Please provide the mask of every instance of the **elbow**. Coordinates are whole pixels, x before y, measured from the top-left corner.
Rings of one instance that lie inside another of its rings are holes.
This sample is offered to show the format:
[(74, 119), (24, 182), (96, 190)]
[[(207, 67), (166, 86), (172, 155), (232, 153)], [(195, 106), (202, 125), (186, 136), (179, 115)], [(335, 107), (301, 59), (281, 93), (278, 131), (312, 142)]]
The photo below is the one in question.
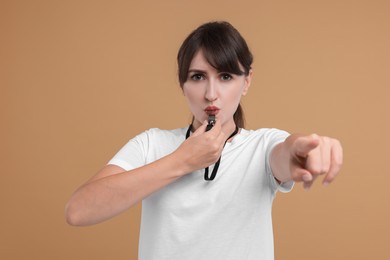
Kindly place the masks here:
[(92, 213), (88, 208), (84, 201), (73, 198), (71, 198), (68, 202), (65, 207), (65, 219), (68, 224), (72, 226), (87, 226), (96, 224), (102, 221), (98, 218), (96, 218), (97, 213)]
[(65, 209), (65, 219), (68, 224), (72, 226), (82, 226), (84, 225), (81, 217), (80, 210), (77, 209), (77, 206), (73, 205), (76, 204), (71, 200), (66, 204)]

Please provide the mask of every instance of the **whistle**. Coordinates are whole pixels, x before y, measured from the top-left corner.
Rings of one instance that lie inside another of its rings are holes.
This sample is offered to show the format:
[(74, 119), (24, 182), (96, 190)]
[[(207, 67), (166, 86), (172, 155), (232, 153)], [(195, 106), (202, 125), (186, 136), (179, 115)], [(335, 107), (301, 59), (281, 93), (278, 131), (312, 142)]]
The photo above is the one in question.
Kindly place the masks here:
[(206, 131), (208, 131), (214, 126), (216, 121), (215, 119), (215, 115), (209, 115), (208, 120), (208, 124), (206, 128)]

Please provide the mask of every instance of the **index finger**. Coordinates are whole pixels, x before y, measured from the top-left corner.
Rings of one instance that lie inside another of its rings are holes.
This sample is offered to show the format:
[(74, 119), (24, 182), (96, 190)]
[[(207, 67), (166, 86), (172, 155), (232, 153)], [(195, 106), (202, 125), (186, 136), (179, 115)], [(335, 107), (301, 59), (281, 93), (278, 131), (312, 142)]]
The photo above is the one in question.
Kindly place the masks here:
[(294, 154), (295, 154), (300, 157), (305, 158), (306, 158), (309, 153), (319, 145), (319, 139), (318, 135), (314, 134), (307, 136), (302, 136), (297, 138), (294, 143)]
[(202, 125), (196, 129), (192, 135), (190, 136), (195, 137), (205, 132), (207, 125), (207, 121), (204, 121)]
[(208, 131), (211, 135), (216, 136), (218, 136), (221, 132), (222, 126), (222, 122), (221, 124), (220, 120), (216, 120), (214, 126)]
[(226, 140), (228, 136), (222, 129), (222, 124), (220, 120), (216, 120), (215, 124), (212, 129), (211, 129), (207, 132), (204, 134), (209, 135), (209, 136), (211, 140), (215, 140), (221, 143), (224, 143)]

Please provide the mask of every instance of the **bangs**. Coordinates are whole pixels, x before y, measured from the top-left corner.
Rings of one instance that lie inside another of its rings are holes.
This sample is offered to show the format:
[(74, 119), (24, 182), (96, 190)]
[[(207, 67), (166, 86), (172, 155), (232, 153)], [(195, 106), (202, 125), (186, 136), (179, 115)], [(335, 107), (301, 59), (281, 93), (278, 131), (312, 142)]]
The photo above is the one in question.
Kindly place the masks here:
[(181, 88), (187, 80), (189, 67), (193, 58), (197, 51), (202, 50), (205, 58), (209, 64), (219, 72), (224, 72), (239, 75), (248, 75), (251, 69), (251, 65), (253, 61), (253, 57), (245, 41), (236, 29), (227, 22), (213, 22), (202, 25), (190, 34), (184, 41), (179, 50), (177, 58), (178, 62), (179, 73), (178, 77)]
[[(210, 65), (220, 73), (228, 73), (236, 75), (249, 75), (253, 61), (253, 57), (244, 39), (240, 34), (230, 23), (223, 21), (219, 22), (210, 22), (202, 25), (189, 34), (180, 47), (177, 57), (178, 71), (178, 77), (180, 86), (183, 90), (184, 84), (188, 78), (189, 68), (196, 52), (202, 50), (204, 57)], [(244, 126), (244, 116), (240, 103), (233, 117), (236, 126), (243, 128)]]
[(225, 51), (225, 50), (219, 48), (215, 48), (215, 46), (211, 48), (202, 47), (204, 48), (202, 48), (206, 61), (219, 72), (225, 72), (234, 74), (238, 75), (242, 75), (246, 73), (245, 72), (241, 70), (239, 62), (237, 57), (234, 52)]
[(222, 72), (233, 73), (231, 74), (242, 75), (246, 73), (240, 68), (239, 56), (238, 58), (237, 53), (234, 47), (236, 44), (229, 42), (232, 39), (220, 38), (221, 33), (217, 32), (210, 32), (206, 35), (204, 35), (203, 40), (200, 47), (203, 51), (205, 58), (211, 66), (215, 68), (217, 71)]

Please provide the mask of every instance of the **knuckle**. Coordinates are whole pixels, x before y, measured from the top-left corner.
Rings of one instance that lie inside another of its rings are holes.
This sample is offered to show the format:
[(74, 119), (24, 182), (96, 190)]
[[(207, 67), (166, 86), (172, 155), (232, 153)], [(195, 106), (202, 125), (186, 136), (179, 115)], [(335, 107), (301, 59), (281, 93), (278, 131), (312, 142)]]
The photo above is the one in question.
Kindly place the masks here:
[(205, 135), (205, 141), (207, 142), (211, 142), (213, 140), (212, 135), (211, 135), (207, 133)]
[(330, 169), (329, 166), (325, 165), (323, 165), (321, 169), (321, 170), (320, 174), (324, 174), (330, 171), (328, 170)]
[(326, 181), (330, 183), (333, 182), (336, 176), (337, 175), (330, 175), (326, 177)]
[(334, 162), (336, 166), (341, 167), (343, 165), (343, 161), (342, 158), (337, 158), (337, 160), (336, 158)]
[(213, 153), (217, 153), (219, 150), (219, 145), (216, 143), (212, 143), (210, 147), (210, 149)]
[(332, 139), (333, 143), (336, 145), (341, 147), (342, 146), (340, 141), (337, 139)]
[(313, 167), (315, 168), (307, 169), (309, 170), (311, 174), (316, 175), (321, 175), (323, 173), (322, 168), (318, 167)]

